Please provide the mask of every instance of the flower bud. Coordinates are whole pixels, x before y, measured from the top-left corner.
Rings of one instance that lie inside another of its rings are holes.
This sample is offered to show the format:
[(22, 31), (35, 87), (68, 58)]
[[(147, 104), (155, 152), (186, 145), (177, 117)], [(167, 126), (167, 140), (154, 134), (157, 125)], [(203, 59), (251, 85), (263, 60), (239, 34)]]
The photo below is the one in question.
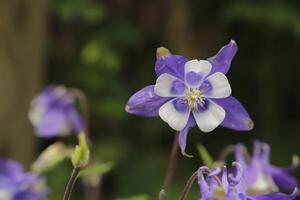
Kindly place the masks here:
[(89, 160), (90, 154), (90, 152), (87, 144), (86, 137), (84, 133), (80, 133), (78, 137), (79, 141), (79, 145), (76, 146), (74, 152), (72, 156), (72, 163), (74, 168), (81, 168), (86, 166)]

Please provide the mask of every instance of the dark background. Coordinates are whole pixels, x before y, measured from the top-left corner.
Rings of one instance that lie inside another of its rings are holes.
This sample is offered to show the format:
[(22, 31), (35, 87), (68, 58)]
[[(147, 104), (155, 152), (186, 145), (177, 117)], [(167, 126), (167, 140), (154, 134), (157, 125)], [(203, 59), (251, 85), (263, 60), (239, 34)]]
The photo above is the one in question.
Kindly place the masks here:
[[(300, 113), (300, 94), (299, 90), (300, 66), (300, 2), (296, 0), (243, 1), (233, 0), (228, 1), (206, 0), (173, 1), (149, 0), (109, 0), (105, 1), (89, 0), (5, 0), (0, 2), (0, 90), (2, 94), (0, 102), (0, 152), (3, 157), (10, 157), (19, 160), (28, 167), (41, 150), (56, 140), (47, 141), (36, 138), (27, 118), (29, 103), (35, 94), (44, 86), (51, 83), (56, 83), (79, 88), (85, 92), (90, 104), (90, 126), (93, 142), (92, 157), (96, 160), (116, 162), (112, 171), (103, 177), (102, 199), (113, 199), (141, 194), (145, 195), (134, 200), (155, 199), (162, 184), (165, 170), (174, 135), (174, 131), (158, 118), (150, 119), (130, 115), (125, 112), (124, 107), (129, 97), (144, 86), (155, 83), (156, 77), (154, 69), (156, 48), (162, 46), (166, 47), (176, 54), (184, 55), (190, 59), (205, 59), (216, 54), (219, 49), (233, 39), (237, 42), (239, 49), (228, 74), (234, 96), (238, 98), (249, 112), (255, 124), (253, 131), (241, 133), (220, 128), (207, 135), (195, 127), (189, 134), (187, 152), (195, 155), (193, 160), (180, 156), (170, 199), (176, 199), (189, 176), (202, 164), (195, 147), (201, 142), (216, 158), (225, 146), (239, 142), (244, 142), (250, 147), (253, 139), (259, 139), (270, 144), (272, 148), (272, 162), (277, 165), (286, 166), (290, 164), (292, 155), (300, 153)], [(67, 161), (49, 174), (49, 185), (53, 188), (51, 200), (60, 199), (71, 167)], [(82, 199), (80, 182), (76, 188), (74, 199)], [(188, 199), (198, 199), (198, 194), (196, 185)]]

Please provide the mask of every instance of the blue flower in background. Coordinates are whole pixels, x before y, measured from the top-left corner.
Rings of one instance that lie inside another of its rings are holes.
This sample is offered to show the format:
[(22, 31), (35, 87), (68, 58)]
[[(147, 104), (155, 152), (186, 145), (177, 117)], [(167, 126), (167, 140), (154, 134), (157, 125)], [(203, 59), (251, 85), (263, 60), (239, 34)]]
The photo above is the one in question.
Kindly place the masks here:
[(25, 172), (20, 164), (14, 161), (8, 160), (0, 160), (0, 199), (3, 200), (43, 200), (47, 199), (48, 190), (45, 186), (44, 180), (40, 177), (36, 175), (29, 173)]
[(182, 153), (185, 154), (186, 143), (188, 130), (196, 125), (204, 132), (210, 132), (220, 125), (229, 128), (240, 131), (251, 130), (253, 127), (253, 123), (248, 114), (238, 100), (231, 96), (231, 88), (225, 75), (228, 71), (232, 60), (237, 50), (237, 46), (234, 41), (230, 41), (230, 43), (223, 47), (215, 56), (205, 60), (192, 60), (188, 61), (185, 57), (171, 54), (166, 48), (159, 48), (157, 51), (157, 60), (155, 66), (155, 70), (158, 77), (155, 85), (151, 85), (144, 88), (133, 95), (129, 100), (126, 106), (126, 111), (132, 114), (149, 117), (159, 116), (175, 130), (180, 132), (179, 137), (179, 143)]
[(34, 126), (37, 134), (42, 137), (47, 138), (68, 134), (72, 131), (79, 134), (83, 129), (83, 122), (80, 115), (77, 111), (74, 104), (75, 100), (73, 96), (69, 93), (65, 87), (61, 86), (53, 86), (53, 85), (46, 88), (39, 94), (35, 98), (31, 103), (31, 107), (29, 113), (29, 117), (31, 122)]
[(293, 164), (287, 168), (281, 168), (274, 166), (270, 164), (270, 147), (268, 144), (255, 141), (254, 144), (253, 156), (251, 158), (248, 154), (246, 149), (244, 145), (240, 144), (236, 145), (235, 152), (236, 161), (240, 163), (243, 167), (245, 172), (246, 180), (245, 184), (250, 188), (257, 191), (278, 191), (278, 189), (288, 193), (293, 192), (294, 188), (299, 187), (299, 181), (290, 174), (295, 171), (299, 168), (299, 162)]
[(235, 161), (232, 168), (228, 170), (226, 167), (222, 168), (218, 168), (211, 172), (207, 167), (200, 167), (198, 171), (198, 182), (200, 189), (200, 193), (201, 195), (200, 200), (294, 200), (297, 196), (297, 190), (295, 189), (292, 193), (288, 195), (283, 193), (277, 192), (266, 194), (258, 195), (254, 195), (248, 194), (247, 190), (249, 189), (245, 183), (247, 179), (246, 173), (243, 169), (242, 165)]

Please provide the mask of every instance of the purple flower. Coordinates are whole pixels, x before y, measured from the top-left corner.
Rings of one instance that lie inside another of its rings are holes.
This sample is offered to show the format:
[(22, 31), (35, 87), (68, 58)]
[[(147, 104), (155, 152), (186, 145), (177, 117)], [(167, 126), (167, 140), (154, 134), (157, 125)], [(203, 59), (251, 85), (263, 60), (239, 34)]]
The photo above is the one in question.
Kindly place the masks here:
[(228, 170), (226, 167), (222, 168), (218, 168), (211, 172), (207, 167), (200, 167), (198, 171), (198, 182), (200, 189), (201, 196), (199, 200), (291, 200), (296, 198), (297, 194), (297, 190), (295, 188), (294, 192), (288, 195), (283, 193), (279, 193), (279, 192), (260, 195), (252, 195), (248, 194), (247, 190), (249, 189), (245, 183), (247, 179), (245, 176), (247, 172), (244, 172), (241, 164), (234, 162), (232, 168)]
[(234, 41), (230, 41), (230, 43), (223, 47), (215, 56), (205, 60), (192, 60), (188, 61), (185, 57), (171, 54), (166, 48), (159, 48), (157, 51), (157, 60), (155, 66), (155, 70), (158, 77), (155, 85), (151, 85), (144, 88), (133, 95), (129, 100), (126, 106), (126, 111), (132, 114), (149, 117), (159, 116), (175, 130), (180, 132), (179, 139), (179, 144), (183, 154), (185, 154), (186, 141), (188, 130), (196, 125), (204, 132), (210, 132), (220, 125), (229, 128), (240, 131), (251, 130), (253, 127), (253, 123), (247, 112), (239, 102), (235, 98), (231, 96), (231, 88), (225, 75), (228, 71), (232, 60), (237, 50), (237, 46)]
[(295, 163), (291, 166), (287, 168), (281, 168), (274, 166), (270, 164), (270, 147), (268, 144), (259, 142), (260, 141), (255, 141), (254, 144), (253, 156), (250, 158), (244, 145), (240, 144), (236, 145), (235, 153), (236, 161), (240, 163), (243, 167), (245, 172), (246, 177), (246, 183), (247, 187), (251, 188), (258, 191), (277, 191), (279, 189), (285, 192), (293, 192), (294, 188), (299, 187), (299, 181), (290, 174), (298, 168), (298, 163)]
[(48, 190), (46, 189), (44, 180), (40, 177), (36, 175), (29, 173), (25, 172), (20, 164), (14, 161), (8, 160), (0, 160), (0, 199), (3, 200), (44, 200), (47, 198)]
[(61, 86), (49, 86), (39, 93), (31, 103), (31, 107), (29, 113), (29, 117), (31, 122), (35, 128), (37, 134), (42, 137), (47, 138), (55, 137), (56, 136), (69, 134), (72, 130), (73, 132), (78, 133), (83, 130), (83, 123), (80, 115), (75, 108), (74, 104), (75, 98), (69, 93), (65, 87)]

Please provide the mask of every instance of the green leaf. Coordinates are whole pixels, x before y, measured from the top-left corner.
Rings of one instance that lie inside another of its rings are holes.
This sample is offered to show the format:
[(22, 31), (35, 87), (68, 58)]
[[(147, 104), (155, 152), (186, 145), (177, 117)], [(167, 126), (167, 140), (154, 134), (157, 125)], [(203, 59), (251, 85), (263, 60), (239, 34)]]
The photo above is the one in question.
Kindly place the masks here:
[(200, 157), (202, 160), (205, 166), (206, 165), (208, 167), (212, 167), (213, 163), (213, 159), (212, 157), (207, 150), (203, 145), (199, 144), (198, 146), (197, 144), (197, 147)]
[(81, 169), (80, 176), (81, 177), (85, 177), (97, 175), (101, 175), (106, 173), (110, 171), (114, 166), (114, 163), (112, 162), (108, 162), (106, 163), (100, 163), (89, 166), (82, 170)]

